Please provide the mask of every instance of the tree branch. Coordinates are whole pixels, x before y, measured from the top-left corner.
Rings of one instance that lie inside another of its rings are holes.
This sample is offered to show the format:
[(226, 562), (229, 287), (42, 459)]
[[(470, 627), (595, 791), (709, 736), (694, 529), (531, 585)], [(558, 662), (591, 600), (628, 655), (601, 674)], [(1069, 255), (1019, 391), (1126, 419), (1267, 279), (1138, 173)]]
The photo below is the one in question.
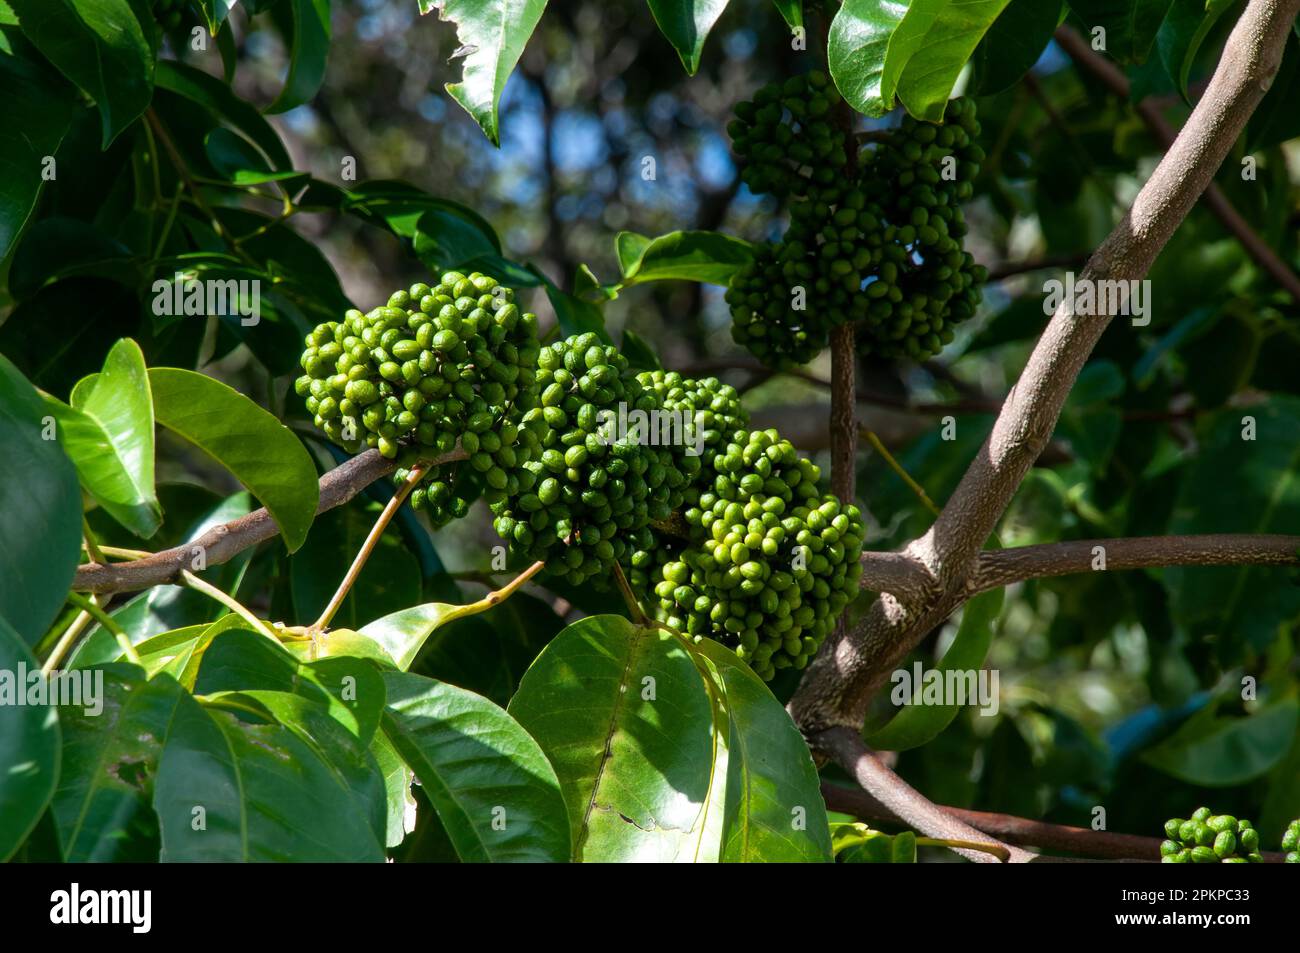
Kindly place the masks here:
[[(926, 836), (951, 840), (962, 840), (1006, 847), (1002, 842), (967, 824), (945, 809), (933, 804), (882, 763), (866, 746), (855, 730), (840, 727), (827, 731), (821, 737), (824, 750), (860, 784), (876, 803), (883, 806), (896, 818)], [(958, 853), (977, 863), (997, 862), (997, 858), (980, 851), (958, 849)], [(1011, 862), (1025, 862), (1034, 858), (1033, 854), (1016, 847), (1008, 847)]]
[[(1266, 272), (1296, 301), (1300, 303), (1300, 278), (1269, 246), (1240, 214), (1216, 184), (1210, 183), (1203, 194), (1203, 202), (1229, 233), (1235, 237), (1250, 257)], [(1122, 100), (1130, 99), (1130, 84), (1124, 73), (1112, 62), (1097, 54), (1081, 36), (1068, 26), (1062, 26), (1054, 33), (1057, 42), (1078, 67), (1092, 74)], [(1176, 134), (1161, 112), (1159, 103), (1149, 97), (1135, 105), (1135, 110), (1161, 148), (1168, 149), (1175, 140)]]
[[(224, 563), (239, 553), (277, 535), (280, 529), (266, 509), (262, 508), (241, 518), (214, 527), (195, 540), (135, 561), (108, 565), (89, 563), (78, 567), (71, 590), (104, 593), (141, 590), (153, 586), (177, 582), (183, 570), (189, 569), (197, 550), (202, 550), (205, 563), (209, 566)], [(384, 458), (377, 450), (366, 450), (320, 477), (317, 515), (346, 503), (364, 488), (397, 469), (397, 461)], [(434, 465), (466, 459), (464, 451), (458, 448), (430, 462)]]
[(971, 580), (969, 591), (974, 594), (1028, 579), (1059, 576), (1094, 571), (1097, 546), (1104, 551), (1104, 571), (1179, 566), (1300, 565), (1300, 536), (1235, 534), (1207, 534), (1203, 535), (1148, 537), (1063, 542), (987, 551), (980, 554), (977, 571)]
[[(929, 532), (906, 549), (929, 568), (937, 582), (922, 611), (915, 611), (882, 594), (855, 630), (832, 634), (823, 645), (790, 704), (792, 715), (815, 746), (818, 733), (834, 725), (861, 726), (872, 693), (919, 640), (966, 599), (967, 580), (974, 571), (978, 554), (1050, 436), (1076, 378), (1113, 315), (1079, 315), (1070, 300), (1061, 303), (1035, 347), (1020, 378), (1005, 401), (990, 435)], [(1080, 279), (1093, 282), (1140, 280), (1213, 177), (1273, 80), (1300, 0), (1251, 0), (1232, 30), (1206, 92), (1124, 217), (1091, 257)]]

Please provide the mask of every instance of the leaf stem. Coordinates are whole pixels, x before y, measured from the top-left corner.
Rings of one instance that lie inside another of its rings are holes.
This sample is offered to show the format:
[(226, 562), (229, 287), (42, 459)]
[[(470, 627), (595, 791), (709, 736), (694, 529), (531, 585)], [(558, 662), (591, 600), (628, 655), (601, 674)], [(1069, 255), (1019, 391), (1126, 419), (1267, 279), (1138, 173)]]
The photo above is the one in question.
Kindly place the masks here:
[(93, 618), (91, 613), (83, 609), (73, 620), (65, 630), (51, 650), (49, 655), (41, 667), (41, 673), (47, 675), (58, 667)]
[(917, 836), (916, 841), (917, 846), (930, 846), (981, 851), (997, 857), (1003, 862), (1010, 862), (1010, 851), (1002, 845), (971, 841)]
[(884, 445), (876, 434), (869, 428), (865, 426), (860, 426), (860, 432), (889, 466), (905, 483), (920, 500), (925, 507), (935, 516), (939, 516), (940, 510), (930, 498), (924, 489), (912, 478)]
[(632, 621), (639, 625), (651, 625), (651, 620), (642, 608), (632, 591), (620, 564), (616, 560), (613, 565), (615, 579), (632, 616)]
[(181, 578), (184, 584), (200, 592), (225, 606), (251, 624), (255, 630), (278, 642), (279, 640), (266, 623), (258, 617), (231, 595), (203, 580), (189, 570), (181, 570)]
[(128, 660), (137, 665), (141, 664), (139, 656), (126, 633), (118, 623), (101, 608), (93, 598), (89, 598), (77, 592), (68, 592), (68, 601), (82, 609), (84, 613), (88, 613), (102, 626), (113, 635)]
[(397, 490), (384, 507), (337, 590), (311, 629), (318, 632), (325, 630), (355, 582), (386, 528), (402, 504), (431, 467), (429, 463), (421, 462), (412, 467), (406, 480)]
[(83, 532), (85, 548), (91, 561), (98, 564), (103, 565), (108, 564), (103, 552), (98, 545), (87, 519), (83, 516)]

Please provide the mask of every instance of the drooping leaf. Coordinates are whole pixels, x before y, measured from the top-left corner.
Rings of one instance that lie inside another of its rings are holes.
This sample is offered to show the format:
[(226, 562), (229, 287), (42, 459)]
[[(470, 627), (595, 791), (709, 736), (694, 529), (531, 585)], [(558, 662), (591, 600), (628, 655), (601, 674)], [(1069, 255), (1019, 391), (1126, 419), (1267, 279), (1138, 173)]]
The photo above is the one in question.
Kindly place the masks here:
[(1052, 40), (1052, 34), (1063, 18), (1065, 11), (1061, 0), (1011, 0), (984, 35), (971, 58), (974, 74), (971, 87), (967, 91), (987, 95), (1003, 91), (1018, 82), (1039, 60)]
[(802, 0), (773, 0), (774, 4), (789, 27), (794, 29), (803, 27), (803, 5)]
[(265, 110), (269, 114), (282, 113), (308, 102), (313, 98), (323, 82), (331, 37), (330, 22), (330, 0), (285, 0), (273, 10), (273, 15), (284, 17), (286, 38), (289, 51), (289, 68), (284, 87), (275, 101)]
[(1145, 61), (1151, 50), (1157, 34), (1173, 0), (1066, 0), (1083, 25), (1087, 34), (1099, 27), (1105, 31), (1104, 53), (1122, 63), (1139, 63)]
[(462, 861), (565, 861), (571, 856), (571, 835), (565, 804), (556, 775), (536, 741), (503, 709), (471, 692), (415, 675), (390, 671), (384, 675), (388, 701), (381, 726), (385, 735), (417, 777)]
[(102, 146), (106, 147), (149, 106), (154, 80), (154, 52), (151, 39), (130, 0), (9, 0), (26, 37), (70, 80), (94, 100), (102, 116)]
[(155, 415), (159, 423), (193, 443), (228, 469), (267, 509), (274, 518), (290, 553), (302, 545), (314, 517), (318, 500), (317, 476), (309, 455), (291, 431), (248, 398), (212, 378), (179, 368), (150, 368), (149, 379), (153, 390)]
[(897, 0), (890, 2), (875, 0), (846, 0), (835, 14), (828, 41), (828, 66), (837, 88), (854, 109), (869, 116), (880, 117), (893, 108), (898, 82), (907, 63), (921, 48), (927, 33), (942, 9), (947, 6), (950, 0)]
[(463, 59), (462, 79), (459, 83), (447, 84), (446, 90), (476, 121), (493, 145), (500, 146), (498, 107), (505, 85), (546, 6), (546, 0), (420, 0), (421, 14), (437, 10), (439, 19), (455, 23), (460, 46), (456, 55)]
[(59, 422), (59, 438), (66, 454), (73, 461), (85, 490), (119, 522), (141, 538), (150, 538), (160, 526), (162, 515), (154, 484), (154, 426), (153, 403), (143, 353), (132, 339), (121, 339), (109, 352), (102, 371), (94, 377), (92, 386), (76, 389), (71, 406), (47, 397), (47, 406)]
[(727, 7), (729, 0), (647, 0), (651, 12), (660, 30), (673, 46), (688, 74), (693, 76), (699, 68), (701, 53), (709, 33), (718, 19)]
[(1216, 714), (1213, 707), (1208, 707), (1191, 718), (1169, 738), (1144, 753), (1143, 760), (1154, 767), (1187, 783), (1208, 787), (1226, 787), (1244, 783), (1268, 771), (1285, 756), (1295, 738), (1300, 707), (1295, 700), (1287, 700), (1264, 708), (1249, 717), (1227, 717)]
[(26, 838), (41, 817), (54, 791), (59, 773), (60, 753), (60, 731), (57, 707), (45, 703), (29, 704), (27, 672), (38, 672), (39, 666), (16, 631), (0, 615), (0, 728), (0, 826), (0, 861), (8, 858)]
[(199, 69), (171, 60), (159, 60), (156, 82), (159, 87), (173, 92), (235, 128), (260, 148), (270, 162), (272, 169), (281, 171), (293, 169), (292, 162), (277, 133), (257, 109), (234, 93), (230, 87), (215, 77)]
[(16, 299), (30, 298), (47, 285), (59, 279), (77, 275), (87, 275), (108, 278), (128, 285), (138, 278), (139, 270), (131, 250), (104, 231), (88, 223), (59, 216), (51, 216), (33, 224), (16, 248), (9, 276), (9, 290)]
[(1172, 0), (1172, 4), (1157, 34), (1156, 43), (1162, 64), (1180, 94), (1189, 101), (1188, 84), (1191, 70), (1202, 45), (1218, 20), (1233, 4), (1234, 0)]
[(81, 494), (75, 469), (56, 441), (56, 426), (34, 388), (4, 356), (0, 354), (0, 444), (5, 449), (0, 455), (0, 580), (0, 617), (8, 621), (28, 644), (35, 644), (61, 607), (81, 556)]

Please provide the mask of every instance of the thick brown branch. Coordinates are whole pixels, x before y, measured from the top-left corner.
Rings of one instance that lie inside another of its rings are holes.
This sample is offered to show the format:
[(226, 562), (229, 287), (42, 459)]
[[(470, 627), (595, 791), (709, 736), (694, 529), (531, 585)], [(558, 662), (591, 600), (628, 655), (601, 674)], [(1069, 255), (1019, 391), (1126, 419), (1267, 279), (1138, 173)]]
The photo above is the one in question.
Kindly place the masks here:
[(890, 594), (904, 604), (912, 604), (923, 598), (933, 584), (933, 580), (925, 566), (904, 553), (894, 552), (864, 551), (861, 557), (862, 575), (860, 581), (860, 588), (867, 591)]
[[(262, 508), (239, 519), (214, 527), (194, 541), (135, 561), (108, 565), (86, 564), (79, 567), (72, 585), (72, 590), (105, 593), (140, 590), (162, 584), (174, 583), (200, 550), (207, 566), (224, 563), (239, 553), (277, 535), (279, 527), (266, 509)], [(318, 514), (346, 503), (365, 487), (396, 469), (397, 461), (384, 458), (377, 450), (368, 450), (324, 474), (319, 481)], [(432, 462), (443, 463), (465, 459), (465, 453), (458, 448)]]
[(854, 325), (850, 322), (832, 330), (832, 370), (831, 408), (829, 421), (832, 471), (832, 492), (845, 504), (855, 500), (857, 432), (855, 405), (855, 375), (856, 357)]
[[(1074, 381), (1114, 314), (1088, 315), (1076, 313), (1073, 300), (1062, 300), (1001, 410), (988, 438), (929, 532), (907, 549), (925, 564), (940, 583), (924, 611), (913, 611), (882, 595), (857, 628), (846, 634), (836, 633), (826, 640), (790, 705), (793, 716), (809, 737), (833, 725), (861, 726), (870, 697), (886, 676), (926, 633), (963, 602), (978, 554), (1051, 434)], [(1234, 26), (1206, 92), (1121, 221), (1093, 254), (1079, 279), (1087, 282), (1140, 280), (1208, 185), (1270, 85), (1300, 5), (1300, 0), (1252, 0)]]
[[(953, 814), (929, 801), (886, 766), (865, 745), (857, 732), (847, 728), (833, 728), (823, 733), (817, 740), (819, 749), (831, 757), (852, 776), (873, 799), (888, 810), (890, 814), (926, 836), (951, 840), (962, 840), (999, 846), (1006, 845), (956, 818)], [(958, 850), (962, 855), (973, 861), (982, 863), (997, 862), (997, 858), (987, 853), (971, 850)], [(1015, 847), (1009, 847), (1011, 862), (1025, 862), (1034, 858), (1033, 854)]]
[[(1228, 232), (1236, 238), (1250, 257), (1280, 285), (1296, 301), (1300, 302), (1300, 278), (1272, 249), (1240, 214), (1216, 184), (1211, 183), (1204, 192), (1203, 201)], [(1123, 101), (1130, 98), (1130, 83), (1124, 73), (1113, 63), (1092, 50), (1088, 43), (1070, 27), (1062, 26), (1055, 32), (1057, 42), (1079, 67), (1091, 73)], [(1136, 112), (1160, 146), (1167, 150), (1178, 135), (1162, 114), (1160, 103), (1152, 98), (1146, 98), (1136, 105)]]
[(1235, 534), (1208, 534), (1204, 535), (1145, 537), (1063, 542), (981, 552), (977, 570), (970, 583), (971, 594), (1029, 579), (1089, 572), (1177, 566), (1300, 565), (1300, 536)]

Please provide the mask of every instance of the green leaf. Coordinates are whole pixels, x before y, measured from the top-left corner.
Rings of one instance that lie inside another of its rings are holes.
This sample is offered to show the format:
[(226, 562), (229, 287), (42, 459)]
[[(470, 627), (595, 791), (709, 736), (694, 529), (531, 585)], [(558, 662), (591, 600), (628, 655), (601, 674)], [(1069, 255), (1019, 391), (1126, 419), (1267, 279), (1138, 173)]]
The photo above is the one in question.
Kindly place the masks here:
[(346, 210), (366, 220), (386, 227), (399, 237), (410, 240), (425, 264), (439, 270), (456, 267), (474, 258), (500, 255), (502, 251), (499, 239), (489, 222), (470, 208), (432, 195), (404, 182), (393, 180), (377, 180), (361, 184), (345, 195), (344, 205)]
[(916, 863), (916, 835), (909, 830), (892, 835), (873, 829), (859, 822), (831, 824), (831, 834), (836, 860), (845, 863)]
[(0, 24), (0, 100), (6, 103), (7, 122), (11, 129), (22, 130), (22, 135), (7, 135), (0, 142), (0, 263), (8, 259), (45, 184), (46, 163), (53, 159), (68, 132), (78, 106), (76, 90), (59, 75), (12, 24)]
[(108, 278), (129, 286), (138, 280), (139, 268), (131, 249), (97, 227), (79, 220), (55, 216), (39, 220), (28, 230), (15, 250), (9, 277), (9, 290), (15, 299), (25, 299), (33, 296), (45, 286), (59, 279), (75, 275), (88, 275)]
[(105, 148), (146, 109), (150, 102), (154, 81), (154, 52), (150, 38), (128, 0), (9, 0), (27, 37), (53, 65), (96, 102), (101, 115), (102, 143)]
[(215, 170), (225, 179), (236, 185), (255, 185), (273, 181), (304, 180), (309, 177), (309, 173), (293, 170), (273, 171), (265, 157), (248, 139), (224, 127), (216, 127), (208, 133), (205, 143), (205, 151)]
[(1090, 34), (1095, 27), (1102, 27), (1105, 31), (1105, 53), (1121, 63), (1139, 63), (1145, 61), (1151, 50), (1153, 43), (1173, 0), (1068, 0), (1069, 6), (1084, 25), (1086, 34)]
[(371, 753), (375, 758), (384, 780), (387, 810), (385, 847), (391, 848), (399, 845), (414, 828), (417, 804), (411, 790), (414, 775), (383, 732), (376, 732), (371, 743)]
[(60, 763), (60, 731), (57, 707), (46, 704), (27, 705), (28, 685), (25, 673), (39, 671), (39, 666), (19, 636), (4, 618), (0, 616), (0, 705), (4, 712), (0, 720), (0, 816), (0, 862), (8, 858), (23, 842), (41, 817), (54, 791)]
[(660, 30), (677, 52), (682, 63), (689, 75), (695, 75), (699, 67), (702, 49), (710, 31), (727, 6), (729, 0), (647, 0), (651, 13)]
[[(1000, 588), (980, 594), (966, 603), (957, 635), (942, 658), (930, 671), (941, 674), (949, 671), (978, 673), (983, 666), (992, 640), (995, 624), (1004, 604), (1005, 592)], [(957, 704), (932, 705), (916, 703), (906, 705), (882, 728), (867, 736), (867, 744), (874, 749), (901, 751), (924, 745), (949, 726), (960, 710)], [(923, 690), (921, 685), (912, 685), (913, 699), (917, 699)], [(894, 704), (903, 704), (901, 699), (895, 699)], [(910, 678), (913, 672), (904, 672)], [(967, 699), (969, 705), (975, 699)]]
[(80, 561), (82, 530), (81, 494), (75, 469), (55, 439), (55, 425), (36, 391), (4, 356), (0, 355), (0, 460), (0, 562), (0, 616), (14, 627), (28, 644), (35, 644), (57, 614)]
[(463, 57), (462, 82), (446, 85), (447, 92), (473, 117), (493, 145), (500, 146), (498, 107), (505, 85), (546, 6), (546, 0), (420, 0), (421, 14), (437, 10), (440, 20), (454, 22), (460, 46), (453, 58)]
[(142, 538), (150, 538), (161, 524), (162, 514), (154, 486), (154, 428), (153, 405), (143, 353), (132, 339), (122, 339), (110, 350), (101, 373), (94, 376), (92, 385), (74, 390), (72, 407), (47, 397), (48, 404), (59, 421), (61, 444), (76, 466), (83, 486), (116, 520)]
[(722, 818), (706, 816), (712, 793), (724, 784), (724, 776), (714, 776), (715, 729), (712, 709), (696, 664), (676, 636), (657, 628), (638, 627), (618, 616), (593, 616), (571, 625), (548, 645), (526, 673), (508, 710), (540, 744), (556, 769), (576, 838), (575, 857), (589, 861), (674, 861), (717, 860), (720, 850)]
[[(1199, 453), (1183, 473), (1168, 530), (1172, 534), (1205, 533), (1290, 533), (1300, 524), (1300, 398), (1273, 394), (1265, 403), (1207, 414), (1198, 430)], [(1246, 645), (1261, 650), (1276, 637), (1278, 626), (1300, 617), (1300, 588), (1285, 584), (1285, 569), (1266, 566), (1219, 566), (1211, 567), (1176, 567), (1163, 570), (1174, 620), (1198, 634), (1216, 634), (1223, 660), (1230, 662), (1238, 658)], [(1246, 439), (1253, 423), (1254, 440)]]
[(613, 343), (605, 326), (604, 312), (598, 305), (569, 294), (548, 281), (545, 286), (548, 298), (554, 310), (561, 333), (566, 337), (589, 332), (597, 334), (600, 339), (606, 343)]
[(735, 272), (753, 259), (753, 247), (747, 242), (714, 232), (690, 231), (676, 231), (652, 239), (630, 232), (619, 232), (615, 244), (624, 286), (652, 281), (679, 279), (725, 286)]
[(257, 109), (234, 93), (230, 87), (219, 79), (203, 71), (172, 60), (159, 60), (156, 80), (158, 87), (173, 92), (210, 113), (218, 119), (228, 123), (259, 147), (276, 170), (291, 170), (293, 164), (278, 134)]
[(349, 749), (349, 734), (326, 716), (309, 726), (320, 735), (330, 731), (331, 761), (323, 759), (316, 745), (303, 740), (308, 728), (250, 722), (182, 695), (160, 760), (153, 801), (160, 825), (162, 861), (373, 861), (382, 861), (384, 789), (378, 767), (358, 741)]
[(409, 668), (430, 635), (443, 625), (481, 611), (479, 607), (472, 605), (453, 605), (438, 603), (428, 603), (391, 613), (367, 624), (359, 630), (359, 634), (371, 640), (382, 648), (395, 662), (398, 669), (404, 672)]
[[(320, 516), (303, 546), (289, 561), (289, 581), (295, 616), (305, 621), (315, 620), (329, 602), (352, 560), (363, 544), (380, 509), (373, 503), (369, 508), (354, 504), (334, 509)], [(389, 531), (382, 536), (351, 590), (330, 623), (340, 628), (357, 629), (366, 620), (418, 603), (421, 597), (422, 581), (418, 562), (397, 533)]]
[(461, 859), (468, 862), (564, 861), (570, 858), (571, 838), (565, 804), (556, 774), (536, 742), (506, 711), (471, 692), (415, 675), (393, 672), (383, 675), (389, 701), (381, 723), (385, 735), (417, 777)]
[(157, 860), (159, 845), (158, 826), (150, 798), (160, 755), (184, 690), (166, 675), (147, 682), (134, 666), (115, 665), (77, 673), (80, 677), (103, 676), (104, 688), (100, 711), (76, 706), (65, 706), (61, 713), (63, 735), (61, 782), (51, 804), (67, 862), (144, 862)]
[(1156, 38), (1157, 49), (1166, 71), (1184, 100), (1190, 102), (1188, 87), (1190, 73), (1202, 45), (1217, 21), (1233, 4), (1236, 0), (1173, 0)]
[(1172, 736), (1143, 754), (1142, 760), (1165, 773), (1190, 784), (1207, 787), (1226, 787), (1242, 784), (1267, 772), (1286, 755), (1296, 734), (1300, 707), (1294, 699), (1268, 706), (1248, 717), (1223, 717), (1216, 714), (1213, 706), (1203, 709), (1183, 724)]
[(662, 370), (662, 365), (655, 351), (646, 340), (629, 329), (625, 329), (620, 350), (627, 359), (631, 368), (635, 370)]
[(927, 31), (922, 44), (924, 54), (910, 58), (898, 79), (898, 95), (909, 113), (915, 117), (933, 122), (941, 121), (946, 104), (959, 75), (982, 38), (1010, 0), (968, 0), (968, 2), (950, 2), (945, 5)]
[(275, 101), (265, 111), (271, 114), (286, 112), (313, 99), (323, 82), (331, 37), (330, 22), (330, 0), (287, 0), (275, 8), (272, 14), (284, 20), (286, 27), (284, 31), (289, 53), (289, 68), (284, 87)]
[(715, 719), (725, 719), (727, 734), (717, 760), (725, 759), (725, 770), (715, 766), (715, 772), (723, 772), (726, 780), (713, 804), (722, 806), (723, 841), (720, 859), (725, 862), (823, 862), (832, 858), (828, 824), (818, 773), (806, 744), (786, 710), (757, 675), (730, 650), (707, 638), (693, 647), (707, 667), (712, 684), (707, 687), (714, 703)]
[(845, 0), (835, 15), (828, 38), (828, 63), (830, 73), (838, 89), (854, 109), (871, 117), (882, 116), (893, 108), (899, 80), (908, 62), (921, 49), (930, 28), (950, 0), (895, 0), (891, 2), (876, 0)]
[(802, 0), (773, 0), (774, 4), (789, 27), (795, 29), (803, 26), (803, 5)]
[(223, 465), (265, 506), (275, 520), (290, 553), (302, 545), (314, 517), (318, 501), (317, 475), (308, 453), (291, 431), (252, 401), (227, 386), (205, 375), (177, 368), (153, 368), (149, 370), (157, 422), (187, 439)]
[(237, 4), (239, 0), (198, 0), (200, 8), (207, 23), (210, 33), (215, 36), (218, 32), (219, 28), (227, 19)]
[(1052, 40), (1054, 31), (1063, 19), (1066, 10), (1060, 0), (1011, 0), (983, 37), (972, 56), (973, 80), (966, 92), (990, 95), (1005, 90), (1020, 80), (1038, 61)]

